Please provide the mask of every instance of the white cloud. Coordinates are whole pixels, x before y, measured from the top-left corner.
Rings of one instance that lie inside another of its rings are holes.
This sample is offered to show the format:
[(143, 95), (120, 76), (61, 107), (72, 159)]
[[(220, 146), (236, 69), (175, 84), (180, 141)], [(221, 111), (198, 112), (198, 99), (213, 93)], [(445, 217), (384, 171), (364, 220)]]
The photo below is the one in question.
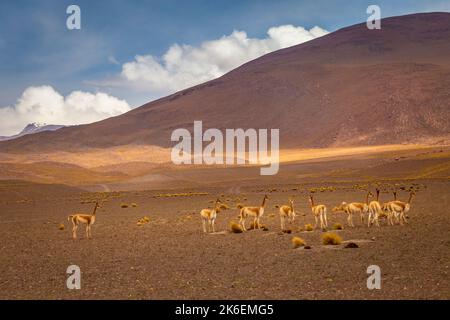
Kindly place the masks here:
[(327, 31), (317, 26), (309, 30), (299, 26), (287, 25), (270, 28), (267, 33), (268, 37), (261, 39), (249, 38), (245, 31), (235, 31), (231, 34), (218, 39), (204, 42), (198, 47), (175, 44), (161, 57), (156, 57), (152, 55), (137, 55), (134, 60), (123, 65), (119, 80), (110, 81), (104, 85), (121, 86), (126, 86), (152, 93), (167, 94), (216, 78), (249, 61), (273, 51), (302, 43), (327, 34)]
[(90, 123), (121, 114), (130, 110), (130, 107), (126, 101), (117, 98), (104, 93), (92, 93), (79, 91), (75, 91), (64, 97), (50, 86), (28, 87), (19, 99), (14, 107), (10, 107), (0, 108), (0, 135), (10, 135), (15, 134), (22, 130), (28, 123), (35, 122), (60, 125), (69, 125)]

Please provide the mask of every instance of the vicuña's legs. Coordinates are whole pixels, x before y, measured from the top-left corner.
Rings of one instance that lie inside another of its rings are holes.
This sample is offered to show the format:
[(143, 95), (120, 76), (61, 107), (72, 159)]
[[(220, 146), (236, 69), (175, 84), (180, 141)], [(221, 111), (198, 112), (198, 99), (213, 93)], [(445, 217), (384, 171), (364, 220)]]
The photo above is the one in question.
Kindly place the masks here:
[(73, 239), (76, 239), (77, 237), (77, 226), (78, 228), (77, 223), (76, 225), (74, 222), (72, 231), (73, 235)]
[(324, 229), (324, 227), (323, 214), (320, 214), (320, 225), (321, 229)]
[(241, 224), (243, 231), (246, 231), (245, 220), (243, 217), (241, 217), (239, 223)]
[(317, 229), (318, 223), (318, 217), (319, 216), (315, 215), (315, 227), (313, 228)]
[(215, 232), (215, 219), (212, 219), (211, 224), (212, 222), (212, 230), (214, 234)]
[(323, 215), (324, 215), (324, 220), (325, 228), (329, 227), (328, 226), (327, 219), (327, 215), (325, 211)]
[(280, 218), (281, 222), (281, 227), (282, 231), (285, 230), (285, 222), (284, 217), (282, 217)]
[(206, 222), (204, 218), (202, 220), (202, 224), (204, 233), (208, 232), (206, 230)]

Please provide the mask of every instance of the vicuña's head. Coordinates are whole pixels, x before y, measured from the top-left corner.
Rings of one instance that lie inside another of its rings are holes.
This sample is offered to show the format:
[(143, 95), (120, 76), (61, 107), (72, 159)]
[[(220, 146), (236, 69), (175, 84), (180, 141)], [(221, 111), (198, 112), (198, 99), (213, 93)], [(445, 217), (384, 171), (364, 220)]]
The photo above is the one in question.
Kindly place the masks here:
[(289, 202), (292, 206), (294, 204), (294, 200), (291, 198), (290, 197)]
[(369, 197), (373, 197), (374, 196), (372, 192), (370, 191), (369, 190), (368, 195)]
[(267, 194), (264, 196), (265, 201), (266, 200), (270, 199), (269, 198)]

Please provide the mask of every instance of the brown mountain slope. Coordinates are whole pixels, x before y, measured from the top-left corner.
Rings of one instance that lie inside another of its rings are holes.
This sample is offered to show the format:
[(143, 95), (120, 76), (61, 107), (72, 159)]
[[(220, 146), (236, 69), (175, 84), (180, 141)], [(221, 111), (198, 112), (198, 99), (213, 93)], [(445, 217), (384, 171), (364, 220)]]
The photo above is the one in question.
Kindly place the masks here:
[(15, 152), (61, 150), (72, 151), (87, 147), (105, 147), (129, 144), (148, 144), (166, 147), (172, 145), (170, 138), (172, 130), (181, 127), (191, 129), (194, 120), (202, 120), (204, 127), (225, 128), (280, 128), (280, 148), (297, 147), (317, 147), (351, 145), (369, 145), (414, 142), (450, 136), (450, 13), (427, 13), (382, 19), (382, 30), (367, 30), (365, 23), (342, 29), (323, 37), (306, 43), (269, 54), (246, 64), (220, 78), (145, 105), (126, 114), (89, 125), (79, 126), (28, 136), (12, 141), (0, 143), (0, 152)]

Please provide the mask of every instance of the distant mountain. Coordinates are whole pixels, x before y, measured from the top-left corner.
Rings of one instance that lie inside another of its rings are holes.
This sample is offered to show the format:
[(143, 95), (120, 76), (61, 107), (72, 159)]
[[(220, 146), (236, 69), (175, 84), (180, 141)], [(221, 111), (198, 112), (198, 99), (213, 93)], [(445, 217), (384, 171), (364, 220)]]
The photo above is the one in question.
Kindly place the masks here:
[(90, 147), (103, 148), (124, 145), (155, 145), (166, 147), (174, 145), (170, 140), (171, 132), (178, 127), (192, 130), (193, 120), (203, 120), (203, 130), (210, 128), (280, 128), (280, 148), (299, 148), (372, 145), (445, 141), (450, 135), (450, 13), (424, 13), (382, 19), (381, 30), (369, 30), (365, 23), (347, 27), (308, 42), (271, 53), (249, 62), (219, 78), (147, 104), (122, 115), (91, 124), (64, 128), (57, 131), (23, 136), (17, 139), (0, 143), (0, 152), (35, 152), (65, 150), (75, 151)]
[(66, 126), (62, 125), (50, 125), (33, 122), (33, 123), (28, 124), (21, 132), (15, 135), (11, 136), (0, 136), (0, 141), (3, 141), (16, 139), (23, 136), (31, 134), (34, 134), (46, 131), (55, 131), (64, 127)]

